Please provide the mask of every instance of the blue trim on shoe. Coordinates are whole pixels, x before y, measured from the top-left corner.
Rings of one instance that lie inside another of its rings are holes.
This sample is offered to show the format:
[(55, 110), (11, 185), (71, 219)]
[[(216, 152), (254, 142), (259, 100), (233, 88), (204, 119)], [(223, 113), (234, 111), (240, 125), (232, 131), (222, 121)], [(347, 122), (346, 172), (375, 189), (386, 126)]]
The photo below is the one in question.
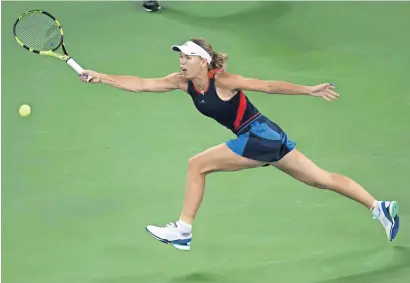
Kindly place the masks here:
[(399, 223), (400, 221), (399, 216), (396, 216), (394, 219), (394, 223), (391, 230), (391, 239), (390, 241), (394, 240), (396, 237), (398, 233), (399, 229)]
[(175, 240), (170, 242), (171, 244), (184, 245), (188, 246), (189, 242), (190, 243), (192, 239), (190, 237), (189, 239), (185, 239)]
[(155, 235), (148, 230), (148, 228), (146, 228), (146, 230), (148, 233), (150, 235), (157, 240), (165, 244), (170, 244), (170, 242), (168, 240), (160, 238)]
[(148, 228), (146, 228), (146, 230), (149, 234), (150, 235), (157, 240), (165, 244), (170, 244), (184, 246), (189, 246), (192, 240), (192, 238), (185, 239), (181, 239), (172, 241), (169, 241), (165, 239), (160, 238), (152, 233), (150, 232)]
[(383, 212), (385, 216), (389, 221), (393, 223), (393, 220), (390, 214), (385, 205), (386, 202), (384, 201), (381, 202), (381, 207)]

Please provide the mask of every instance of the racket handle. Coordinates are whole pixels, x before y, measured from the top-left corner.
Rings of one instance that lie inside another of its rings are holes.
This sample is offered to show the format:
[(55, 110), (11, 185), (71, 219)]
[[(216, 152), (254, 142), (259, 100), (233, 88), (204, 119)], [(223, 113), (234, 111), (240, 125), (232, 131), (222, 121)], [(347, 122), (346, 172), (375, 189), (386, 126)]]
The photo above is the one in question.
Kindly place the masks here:
[(79, 74), (85, 70), (76, 62), (75, 62), (73, 58), (71, 58), (67, 60), (67, 64), (69, 65)]

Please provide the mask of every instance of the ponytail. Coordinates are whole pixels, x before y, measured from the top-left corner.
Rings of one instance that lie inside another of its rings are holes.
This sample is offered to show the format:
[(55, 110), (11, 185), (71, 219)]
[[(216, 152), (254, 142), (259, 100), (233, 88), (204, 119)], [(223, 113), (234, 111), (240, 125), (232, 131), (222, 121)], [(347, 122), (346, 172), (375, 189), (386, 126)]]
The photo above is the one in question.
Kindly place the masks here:
[(200, 38), (192, 38), (191, 41), (198, 45), (206, 51), (212, 58), (212, 60), (208, 69), (225, 69), (227, 64), (228, 56), (227, 54), (219, 52), (213, 51), (212, 45), (204, 39)]
[(211, 66), (210, 65), (211, 69), (225, 69), (227, 65), (228, 55), (225, 53), (224, 53), (213, 51)]

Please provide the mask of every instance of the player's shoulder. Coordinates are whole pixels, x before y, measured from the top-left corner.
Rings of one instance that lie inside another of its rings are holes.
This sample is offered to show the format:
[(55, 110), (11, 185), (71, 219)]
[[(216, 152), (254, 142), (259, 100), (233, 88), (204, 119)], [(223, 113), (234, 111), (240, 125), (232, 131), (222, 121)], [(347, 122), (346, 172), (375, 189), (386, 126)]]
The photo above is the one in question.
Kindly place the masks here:
[(169, 80), (173, 80), (175, 81), (179, 80), (181, 81), (185, 79), (183, 75), (179, 72), (175, 72), (171, 73), (165, 76), (165, 78)]
[(177, 72), (175, 72), (166, 76), (165, 79), (171, 82), (177, 86), (181, 88), (182, 87), (184, 88), (187, 83), (188, 83), (188, 79), (184, 77), (181, 73)]
[(223, 70), (224, 71), (217, 71), (215, 74), (215, 81), (219, 86), (223, 87), (232, 88), (236, 88), (237, 82), (243, 78), (241, 75), (235, 73), (231, 73)]
[(215, 79), (219, 81), (230, 82), (228, 81), (237, 80), (243, 78), (240, 74), (228, 72), (224, 70), (219, 70), (215, 72)]
[(187, 80), (183, 75), (182, 73), (178, 72), (173, 72), (166, 76), (167, 79), (178, 81), (187, 81)]

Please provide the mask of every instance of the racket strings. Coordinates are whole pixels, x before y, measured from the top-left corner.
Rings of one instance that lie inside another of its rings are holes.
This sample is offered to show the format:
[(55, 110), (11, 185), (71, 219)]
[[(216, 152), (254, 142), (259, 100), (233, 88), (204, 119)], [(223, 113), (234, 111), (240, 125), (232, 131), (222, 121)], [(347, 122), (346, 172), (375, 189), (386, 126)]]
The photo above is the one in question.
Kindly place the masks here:
[(29, 14), (23, 17), (18, 23), (16, 27), (16, 35), (24, 45), (35, 50), (40, 51), (45, 51), (52, 50), (60, 44), (61, 40), (61, 34), (59, 28), (54, 20), (48, 16), (44, 14), (40, 13), (35, 13), (33, 14)]

